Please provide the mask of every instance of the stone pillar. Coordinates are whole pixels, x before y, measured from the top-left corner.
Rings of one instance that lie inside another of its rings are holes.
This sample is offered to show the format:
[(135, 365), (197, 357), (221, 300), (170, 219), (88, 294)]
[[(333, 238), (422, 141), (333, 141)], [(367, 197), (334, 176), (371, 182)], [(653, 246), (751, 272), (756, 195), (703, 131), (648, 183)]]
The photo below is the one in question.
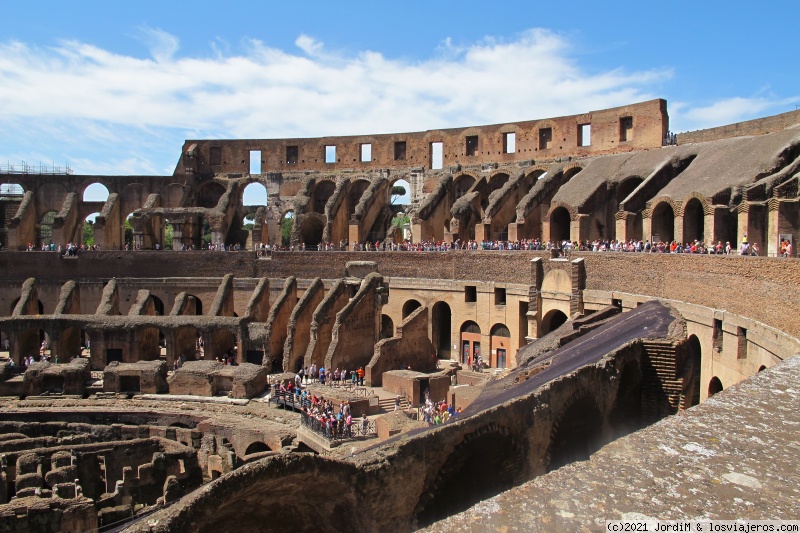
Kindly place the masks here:
[(531, 283), (528, 296), (528, 311), (526, 316), (528, 323), (528, 336), (531, 338), (539, 338), (539, 325), (541, 322), (540, 312), (541, 306), (541, 294), (540, 292), (544, 276), (542, 258), (538, 257), (531, 260)]
[(618, 211), (615, 215), (615, 234), (614, 239), (621, 242), (625, 242), (633, 238), (633, 227), (636, 214), (628, 211)]
[(581, 242), (589, 239), (589, 234), (591, 218), (589, 215), (583, 214), (577, 214), (575, 220), (571, 222), (570, 239), (572, 242), (577, 241)]
[(674, 240), (680, 243), (685, 243), (686, 241), (684, 233), (684, 220), (683, 211), (681, 208), (680, 214), (676, 214), (674, 217), (673, 236), (673, 240)]
[(577, 313), (583, 314), (584, 310), (583, 297), (583, 291), (585, 288), (586, 281), (585, 264), (583, 258), (579, 258), (571, 261), (572, 293), (570, 300), (570, 315)]
[(747, 239), (749, 244), (757, 243), (761, 251), (761, 255), (766, 255), (764, 243), (767, 231), (767, 207), (765, 202), (760, 203), (744, 201), (738, 205), (738, 234), (736, 246), (738, 251), (741, 245), (742, 239), (747, 234)]
[(513, 222), (508, 225), (508, 241), (516, 241), (521, 240), (520, 233), (524, 234), (524, 223), (513, 223)]
[(643, 240), (648, 241), (652, 243), (652, 228), (651, 209), (647, 208), (642, 211), (642, 236)]
[(480, 222), (475, 224), (475, 240), (479, 242), (484, 241), (488, 241), (493, 240), (491, 234), (491, 224), (490, 224)]
[(797, 247), (797, 241), (798, 225), (800, 222), (800, 202), (795, 199), (780, 199), (774, 198), (768, 201), (768, 224), (767, 235), (765, 239), (766, 251), (770, 256), (775, 256), (780, 255), (780, 235), (791, 235), (792, 245), (795, 250)]
[(352, 245), (355, 243), (362, 243), (362, 237), (361, 226), (359, 221), (351, 219), (349, 223), (348, 230), (348, 238), (351, 251), (352, 249)]

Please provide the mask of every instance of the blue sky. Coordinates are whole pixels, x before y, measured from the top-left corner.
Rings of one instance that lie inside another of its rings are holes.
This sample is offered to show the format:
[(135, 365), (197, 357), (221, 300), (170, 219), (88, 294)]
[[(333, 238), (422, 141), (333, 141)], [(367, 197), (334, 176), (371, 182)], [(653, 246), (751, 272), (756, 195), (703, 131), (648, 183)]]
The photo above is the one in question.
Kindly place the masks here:
[(796, 2), (579, 2), (310, 2), (175, 2), (161, 1), (107, 2), (1, 2), (0, 11), (0, 164), (21, 162), (67, 164), (80, 174), (172, 174), (185, 138), (268, 138), (396, 132), (507, 122), (573, 114), (660, 97), (668, 99), (672, 131), (681, 132), (794, 110), (799, 104), (797, 6)]

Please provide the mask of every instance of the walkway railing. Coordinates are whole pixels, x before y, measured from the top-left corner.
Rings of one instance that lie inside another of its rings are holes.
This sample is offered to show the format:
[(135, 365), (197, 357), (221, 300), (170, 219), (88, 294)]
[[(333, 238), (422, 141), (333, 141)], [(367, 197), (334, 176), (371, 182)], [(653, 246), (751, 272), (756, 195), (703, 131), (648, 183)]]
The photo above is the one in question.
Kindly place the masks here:
[(359, 438), (365, 438), (375, 436), (377, 433), (374, 422), (363, 419), (354, 419), (351, 425), (347, 426), (344, 419), (326, 419), (324, 422), (302, 411), (301, 416), (301, 421), (302, 425), (317, 434), (331, 441), (338, 441)]

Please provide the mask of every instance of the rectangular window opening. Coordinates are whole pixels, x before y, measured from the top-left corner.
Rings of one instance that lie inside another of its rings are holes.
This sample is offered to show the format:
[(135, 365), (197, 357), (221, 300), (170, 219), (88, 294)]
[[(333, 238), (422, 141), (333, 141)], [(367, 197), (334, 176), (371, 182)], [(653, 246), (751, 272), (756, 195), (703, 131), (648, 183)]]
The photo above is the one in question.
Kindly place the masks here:
[(430, 142), (430, 151), (431, 169), (443, 169), (443, 142)]
[(325, 145), (325, 163), (332, 164), (337, 162), (336, 151), (336, 145)]
[(372, 162), (372, 146), (370, 143), (360, 144), (361, 162)]
[(399, 141), (394, 143), (394, 160), (398, 161), (402, 161), (406, 159), (406, 141)]
[(478, 146), (478, 136), (466, 136), (466, 156), (474, 156), (477, 154)]
[(473, 303), (477, 302), (477, 286), (465, 286), (465, 302), (469, 303)]
[(222, 163), (221, 151), (222, 151), (221, 147), (210, 147), (210, 151), (209, 162), (210, 165), (221, 165)]
[(251, 150), (250, 153), (250, 171), (249, 169), (250, 174), (261, 174), (262, 163), (260, 150)]
[(503, 153), (516, 153), (516, 135), (513, 131), (509, 133), (503, 133)]
[(298, 146), (286, 146), (286, 163), (294, 165), (298, 163), (299, 153)]
[(578, 127), (578, 147), (587, 147), (591, 145), (591, 124), (579, 124)]
[(495, 288), (494, 293), (495, 305), (501, 306), (506, 304), (506, 288)]
[(738, 343), (737, 350), (737, 359), (746, 359), (748, 354), (748, 350), (747, 331), (745, 328), (737, 327), (737, 339)]
[(723, 348), (723, 338), (724, 338), (721, 319), (714, 319), (713, 331), (712, 336), (712, 344), (713, 348), (717, 353), (722, 352)]
[(624, 142), (631, 141), (633, 137), (633, 117), (620, 117), (620, 142)]
[(541, 150), (550, 149), (552, 144), (552, 128), (539, 128), (539, 149)]

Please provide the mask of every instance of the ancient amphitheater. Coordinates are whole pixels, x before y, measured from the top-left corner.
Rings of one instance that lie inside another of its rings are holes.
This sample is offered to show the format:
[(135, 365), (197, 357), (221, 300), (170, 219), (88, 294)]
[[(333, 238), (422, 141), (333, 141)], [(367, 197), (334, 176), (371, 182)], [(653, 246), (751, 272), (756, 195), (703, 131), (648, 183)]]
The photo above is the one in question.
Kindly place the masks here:
[[(0, 369), (0, 532), (183, 531), (601, 531), (604, 519), (638, 518), (800, 518), (798, 378), (800, 342), (799, 264), (785, 245), (800, 234), (800, 111), (672, 136), (664, 99), (573, 116), (416, 133), (274, 140), (187, 140), (171, 176), (88, 176), (5, 169), (0, 184)], [(302, 385), (308, 397), (283, 392), (301, 367), (349, 370), (347, 383)], [(300, 412), (312, 395), (347, 404), (356, 421), (348, 428)], [(431, 427), (423, 419), (426, 398), (461, 411)], [(406, 226), (396, 224), (401, 207), (390, 201), (396, 184), (407, 183), (411, 199)], [(732, 253), (685, 253), (693, 243), (732, 245)], [(96, 249), (66, 247), (83, 241), (88, 217)], [(266, 193), (259, 205), (244, 205), (245, 189)], [(661, 243), (682, 243), (681, 253), (660, 253)], [(348, 378), (358, 368), (365, 370), (363, 386)], [(744, 241), (759, 257), (739, 255)], [(104, 200), (90, 198), (89, 190), (103, 189)]]

